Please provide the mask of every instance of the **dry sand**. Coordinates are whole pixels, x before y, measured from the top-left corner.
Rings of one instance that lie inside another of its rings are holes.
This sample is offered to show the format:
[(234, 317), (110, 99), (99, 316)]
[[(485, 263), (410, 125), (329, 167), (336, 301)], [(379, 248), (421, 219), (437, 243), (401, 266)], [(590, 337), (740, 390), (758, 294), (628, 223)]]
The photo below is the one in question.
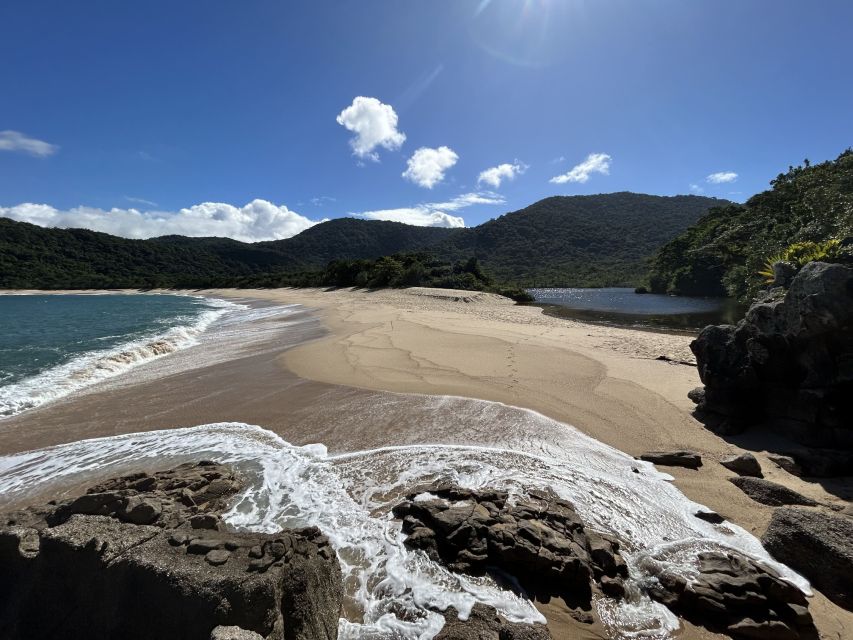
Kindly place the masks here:
[[(416, 393), (460, 395), (530, 408), (572, 425), (595, 438), (635, 456), (649, 450), (691, 449), (701, 453), (705, 464), (697, 471), (667, 467), (682, 492), (760, 537), (765, 530), (774, 509), (756, 503), (727, 481), (733, 474), (717, 463), (721, 458), (744, 450), (706, 430), (690, 413), (693, 406), (686, 393), (701, 383), (693, 363), (689, 336), (587, 324), (545, 315), (539, 307), (515, 305), (511, 300), (490, 294), (418, 288), (402, 290), (244, 290), (237, 294), (282, 302), (297, 302), (319, 310), (330, 336), (285, 352), (280, 358), (287, 369), (306, 379), (367, 389)], [(769, 461), (759, 442), (737, 441), (749, 445), (761, 463), (767, 479), (782, 483), (827, 505), (845, 502), (820, 486), (788, 474)], [(818, 593), (811, 604), (822, 637), (840, 640), (851, 637), (853, 613), (840, 609)], [(713, 637), (703, 630), (687, 627), (684, 633), (690, 637)], [(234, 293), (219, 289), (209, 293), (225, 297)]]
[[(573, 426), (597, 439), (633, 455), (656, 449), (692, 449), (702, 454), (705, 465), (697, 471), (667, 468), (677, 486), (690, 498), (707, 506), (760, 537), (766, 528), (773, 509), (755, 503), (726, 480), (733, 475), (716, 462), (724, 456), (743, 449), (708, 432), (690, 414), (692, 404), (685, 394), (699, 383), (696, 367), (676, 362), (692, 362), (688, 336), (580, 323), (544, 315), (539, 307), (516, 305), (506, 298), (482, 293), (412, 288), (405, 290), (368, 291), (304, 289), (202, 291), (195, 294), (301, 304), (318, 311), (327, 333), (305, 328), (315, 340), (288, 350), (286, 344), (264, 356), (254, 356), (113, 392), (83, 394), (4, 421), (0, 425), (0, 454), (94, 436), (228, 420), (262, 424), (298, 444), (317, 440), (346, 447), (348, 434), (322, 432), (322, 412), (345, 402), (370, 402), (372, 393), (384, 391), (464, 396), (529, 408)], [(737, 440), (757, 455), (768, 479), (780, 482), (827, 505), (843, 501), (820, 486), (787, 474), (768, 461), (759, 438)], [(810, 604), (822, 637), (842, 640), (853, 630), (853, 616), (817, 594)], [(599, 629), (589, 628), (582, 633), (554, 606), (545, 607), (556, 638), (595, 637)], [(687, 624), (681, 634), (686, 638), (709, 638), (715, 635)], [(364, 434), (358, 443), (366, 448), (386, 434)]]

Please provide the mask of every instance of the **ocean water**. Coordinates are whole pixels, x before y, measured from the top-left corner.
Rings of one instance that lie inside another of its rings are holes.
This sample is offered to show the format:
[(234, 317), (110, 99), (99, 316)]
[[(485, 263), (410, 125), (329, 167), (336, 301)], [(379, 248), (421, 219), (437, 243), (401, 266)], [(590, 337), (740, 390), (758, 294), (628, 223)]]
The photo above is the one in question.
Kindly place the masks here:
[(242, 307), (229, 302), (189, 296), (153, 295), (0, 295), (0, 418), (11, 416), (118, 375), (136, 366), (194, 344), (200, 334), (225, 313)]

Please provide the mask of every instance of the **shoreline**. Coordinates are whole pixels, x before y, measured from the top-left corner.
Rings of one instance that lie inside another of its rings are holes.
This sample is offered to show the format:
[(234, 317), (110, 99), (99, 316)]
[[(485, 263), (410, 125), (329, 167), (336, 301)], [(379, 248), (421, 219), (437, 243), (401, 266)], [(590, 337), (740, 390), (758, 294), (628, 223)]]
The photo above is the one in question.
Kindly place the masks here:
[[(294, 443), (325, 442), (338, 451), (353, 446), (369, 447), (395, 436), (393, 419), (371, 425), (372, 433), (353, 435), (362, 425), (356, 422), (330, 428), (323, 417), (385, 401), (387, 392), (401, 394), (398, 421), (414, 402), (406, 393), (429, 398), (451, 396), (491, 401), (531, 410), (574, 427), (597, 440), (634, 456), (651, 449), (691, 448), (702, 453), (705, 464), (699, 471), (661, 467), (688, 498), (705, 505), (760, 538), (773, 510), (752, 501), (726, 480), (732, 475), (716, 461), (742, 449), (711, 434), (692, 418), (686, 392), (699, 384), (696, 368), (655, 359), (660, 355), (683, 360), (689, 336), (591, 324), (546, 316), (539, 307), (519, 306), (500, 296), (443, 290), (328, 291), (315, 289), (277, 290), (143, 291), (259, 301), (263, 304), (302, 304), (309, 319), (295, 343), (276, 344), (261, 354), (237, 358), (198, 370), (170, 373), (165, 379), (77, 395), (0, 422), (0, 452), (7, 454), (26, 441), (29, 449), (89, 437), (230, 420), (264, 425)], [(811, 600), (815, 619), (826, 638), (840, 637), (853, 623), (853, 614), (837, 607), (818, 594)], [(756, 452), (767, 477), (827, 504), (838, 500), (819, 486), (789, 475), (774, 466), (760, 450)], [(687, 625), (679, 637), (708, 638), (717, 636)], [(559, 611), (551, 611), (548, 619), (560, 619)]]

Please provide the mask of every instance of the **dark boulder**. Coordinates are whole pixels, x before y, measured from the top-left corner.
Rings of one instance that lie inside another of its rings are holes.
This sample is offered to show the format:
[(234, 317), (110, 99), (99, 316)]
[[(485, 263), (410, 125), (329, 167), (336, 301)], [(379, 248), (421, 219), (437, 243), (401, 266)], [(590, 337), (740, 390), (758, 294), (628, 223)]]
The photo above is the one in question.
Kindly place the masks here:
[(697, 413), (711, 428), (723, 434), (737, 433), (754, 424), (764, 423), (810, 447), (853, 450), (853, 269), (843, 265), (812, 262), (802, 268), (783, 295), (772, 295), (754, 304), (738, 325), (707, 326), (691, 344), (706, 393), (690, 395), (698, 402)]
[(776, 509), (767, 530), (762, 539), (765, 548), (777, 559), (803, 574), (814, 586), (835, 603), (849, 610), (853, 610), (853, 519), (845, 516), (830, 515), (816, 511), (790, 507)]
[(753, 454), (749, 453), (729, 456), (720, 460), (720, 464), (724, 467), (742, 476), (762, 478), (763, 476), (760, 464)]
[(622, 592), (621, 580), (627, 576), (627, 567), (619, 552), (619, 543), (611, 538), (587, 529), (569, 502), (541, 492), (530, 492), (530, 498), (510, 504), (506, 493), (497, 491), (474, 491), (451, 487), (440, 487), (409, 496), (393, 510), (395, 516), (402, 519), (407, 546), (425, 551), (430, 558), (444, 564), (452, 571), (482, 576), (488, 569), (497, 569), (513, 576), (522, 587), (535, 594), (562, 596), (571, 603), (589, 608), (593, 584), (609, 577), (602, 589), (612, 593)]
[(816, 501), (777, 483), (758, 478), (748, 477), (736, 477), (729, 480), (752, 499), (759, 503), (771, 506), (795, 505), (816, 506)]
[(777, 640), (797, 640), (801, 638), (816, 638), (817, 634), (805, 596), (799, 589), (782, 579), (772, 570), (742, 555), (732, 552), (708, 552), (699, 554), (696, 575), (690, 578), (673, 571), (664, 563), (657, 575), (657, 581), (649, 588), (649, 594), (675, 612), (694, 623), (715, 631), (726, 633), (734, 638), (765, 638)]
[(701, 456), (697, 453), (692, 451), (681, 450), (672, 452), (654, 451), (646, 452), (639, 457), (641, 460), (654, 463), (655, 465), (666, 466), (674, 466), (683, 467), (691, 469), (697, 469), (702, 466)]
[(0, 637), (9, 640), (35, 640), (51, 638), (98, 640), (113, 639), (208, 640), (214, 627), (239, 627), (245, 634), (220, 629), (218, 637), (256, 637), (245, 633), (253, 632), (268, 640), (315, 640), (336, 638), (342, 599), (342, 576), (335, 554), (327, 539), (316, 529), (288, 530), (275, 534), (244, 533), (192, 528), (190, 520), (203, 512), (218, 518), (242, 484), (228, 468), (210, 463), (198, 465), (187, 464), (162, 473), (127, 476), (93, 487), (88, 494), (55, 506), (39, 507), (4, 515), (0, 529), (0, 566), (4, 567), (0, 587)]

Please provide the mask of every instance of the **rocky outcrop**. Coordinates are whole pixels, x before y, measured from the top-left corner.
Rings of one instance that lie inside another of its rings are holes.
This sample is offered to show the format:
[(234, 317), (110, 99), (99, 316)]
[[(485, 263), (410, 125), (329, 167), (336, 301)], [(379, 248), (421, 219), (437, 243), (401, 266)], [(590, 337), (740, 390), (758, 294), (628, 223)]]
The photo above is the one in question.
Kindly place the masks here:
[(745, 453), (738, 455), (734, 455), (726, 457), (720, 460), (720, 464), (724, 467), (742, 476), (762, 478), (763, 476), (760, 464), (753, 454), (749, 453)]
[(649, 590), (650, 595), (687, 619), (715, 631), (725, 632), (734, 638), (765, 638), (769, 640), (796, 640), (800, 638), (817, 638), (816, 632), (805, 595), (796, 587), (783, 580), (770, 569), (736, 553), (706, 552), (699, 555), (696, 576), (689, 579), (682, 574), (673, 572), (666, 564), (657, 574), (657, 581)]
[(762, 504), (772, 506), (797, 505), (816, 506), (816, 501), (782, 485), (764, 479), (749, 477), (736, 477), (729, 480), (752, 499)]
[(216, 627), (219, 638), (255, 636), (234, 634), (239, 631), (258, 634), (266, 640), (315, 640), (336, 638), (342, 599), (341, 571), (332, 548), (318, 529), (285, 530), (275, 534), (240, 533), (227, 530), (219, 517), (241, 484), (228, 468), (205, 461), (154, 474), (133, 474), (92, 487), (86, 494), (63, 503), (4, 515), (0, 532), (0, 564), (5, 570), (0, 586), (0, 636), (9, 640), (51, 638), (109, 639), (208, 640)]
[(843, 516), (837, 516), (799, 508), (780, 508), (775, 511), (762, 541), (766, 549), (777, 559), (803, 574), (821, 592), (842, 607), (853, 610), (853, 519)]
[[(619, 541), (587, 529), (570, 503), (542, 492), (533, 492), (529, 498), (512, 503), (504, 492), (485, 490), (476, 491), (441, 485), (410, 495), (393, 509), (396, 516), (402, 518), (408, 546), (425, 551), (433, 560), (443, 563), (452, 571), (477, 574), (495, 570), (505, 579), (508, 574), (526, 590), (541, 596), (559, 596), (588, 611), (592, 593), (597, 590), (617, 599), (627, 598), (636, 588), (626, 589), (628, 570), (619, 552)], [(816, 636), (804, 594), (771, 570), (737, 553), (707, 552), (699, 555), (695, 572), (675, 572), (671, 563), (647, 558), (643, 567), (656, 579), (643, 581), (651, 596), (694, 623), (741, 638), (809, 639)], [(448, 625), (439, 637), (448, 639), (541, 639), (546, 630), (528, 626), (512, 627), (487, 609), (467, 623), (447, 614)]]
[(698, 403), (697, 412), (711, 428), (725, 434), (739, 432), (753, 424), (766, 423), (810, 447), (853, 449), (853, 269), (842, 265), (813, 262), (802, 268), (782, 296), (779, 290), (751, 307), (743, 320), (736, 325), (710, 326), (705, 328), (691, 345), (705, 390), (704, 394), (690, 393)]
[(452, 487), (437, 487), (429, 491), (410, 495), (393, 509), (395, 516), (402, 519), (407, 545), (424, 551), (431, 559), (443, 563), (452, 571), (482, 576), (490, 568), (496, 568), (515, 577), (524, 588), (535, 594), (557, 595), (574, 604), (589, 608), (594, 583), (606, 593), (617, 595), (624, 593), (623, 578), (627, 576), (627, 568), (619, 552), (619, 542), (586, 528), (570, 502), (539, 492), (531, 492), (530, 499), (511, 504), (506, 493), (497, 491), (473, 491)]
[(697, 469), (702, 466), (701, 456), (696, 452), (684, 450), (676, 451), (652, 451), (642, 454), (639, 458), (644, 461), (650, 462), (656, 465), (665, 466), (675, 466), (693, 469)]

